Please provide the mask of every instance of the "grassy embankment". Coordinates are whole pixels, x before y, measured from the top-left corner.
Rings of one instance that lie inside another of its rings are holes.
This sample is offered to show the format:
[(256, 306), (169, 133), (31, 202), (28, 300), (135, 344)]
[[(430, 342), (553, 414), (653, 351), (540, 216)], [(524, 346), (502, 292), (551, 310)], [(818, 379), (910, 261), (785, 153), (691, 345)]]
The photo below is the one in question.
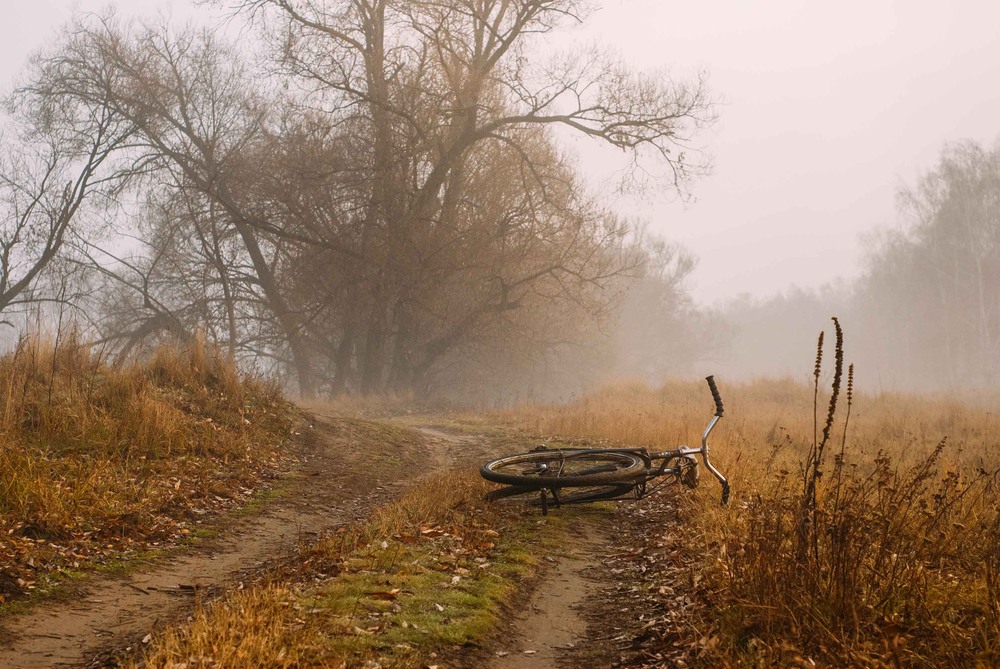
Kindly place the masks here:
[[(830, 412), (831, 376), (820, 376), (819, 390), (787, 380), (721, 385), (728, 412), (713, 436), (714, 460), (731, 479), (734, 492), (730, 508), (718, 507), (719, 486), (703, 473), (703, 485), (682, 503), (686, 551), (700, 555), (701, 620), (688, 629), (693, 656), (701, 666), (889, 666), (963, 667), (1000, 665), (1000, 415), (954, 401), (893, 394), (848, 394), (846, 369), (841, 376), (837, 411)], [(614, 386), (567, 407), (529, 407), (503, 414), (499, 420), (537, 433), (610, 440), (666, 448), (679, 443), (696, 443), (713, 405), (703, 382), (673, 383), (656, 391), (638, 383)], [(831, 421), (825, 445), (823, 433), (828, 417)]]
[(289, 432), (291, 409), (274, 387), (240, 375), (232, 363), (198, 343), (188, 348), (160, 347), (147, 363), (112, 366), (70, 334), (64, 333), (55, 340), (24, 336), (13, 351), (0, 359), (0, 601), (46, 590), (67, 574), (104, 564), (119, 564), (131, 554), (159, 549), (197, 531), (197, 521), (210, 511), (243, 505), (275, 470)]

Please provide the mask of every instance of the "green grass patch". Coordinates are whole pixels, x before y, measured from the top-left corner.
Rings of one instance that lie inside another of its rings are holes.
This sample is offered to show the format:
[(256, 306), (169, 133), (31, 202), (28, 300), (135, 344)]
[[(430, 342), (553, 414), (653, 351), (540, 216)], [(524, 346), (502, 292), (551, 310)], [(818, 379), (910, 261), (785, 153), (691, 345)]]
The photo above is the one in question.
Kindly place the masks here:
[(156, 667), (191, 658), (211, 657), (216, 666), (273, 666), (277, 667), (360, 666), (373, 659), (384, 669), (423, 667), (433, 655), (444, 656), (462, 646), (485, 644), (506, 608), (532, 580), (543, 555), (557, 553), (559, 544), (579, 515), (604, 511), (584, 508), (565, 508), (546, 518), (517, 506), (484, 504), (481, 500), (487, 485), (474, 475), (451, 473), (428, 480), (396, 501), (377, 510), (366, 522), (334, 532), (303, 552), (297, 570), (272, 579), (269, 583), (231, 595), (200, 612), (192, 623), (167, 630), (146, 652), (142, 665)]

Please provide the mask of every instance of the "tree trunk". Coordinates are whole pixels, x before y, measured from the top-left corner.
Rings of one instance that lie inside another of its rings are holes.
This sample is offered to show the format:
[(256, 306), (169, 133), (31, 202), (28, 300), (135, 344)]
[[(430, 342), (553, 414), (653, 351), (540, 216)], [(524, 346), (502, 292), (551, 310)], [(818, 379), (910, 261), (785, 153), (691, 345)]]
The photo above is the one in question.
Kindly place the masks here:
[(331, 388), (331, 395), (335, 397), (342, 395), (345, 391), (350, 373), (351, 360), (354, 353), (354, 341), (355, 337), (353, 325), (349, 324), (345, 329), (335, 354), (335, 370), (334, 377)]

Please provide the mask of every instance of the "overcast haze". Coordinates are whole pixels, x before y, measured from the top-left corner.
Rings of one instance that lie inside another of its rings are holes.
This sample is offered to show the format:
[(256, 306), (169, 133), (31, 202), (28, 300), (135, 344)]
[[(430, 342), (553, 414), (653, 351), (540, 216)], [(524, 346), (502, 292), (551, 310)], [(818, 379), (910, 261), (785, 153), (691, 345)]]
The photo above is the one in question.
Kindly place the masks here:
[[(658, 201), (627, 205), (668, 238), (683, 243), (701, 259), (690, 286), (696, 299), (712, 303), (744, 292), (765, 296), (795, 285), (816, 286), (858, 272), (862, 233), (896, 222), (894, 193), (933, 165), (944, 142), (968, 138), (992, 145), (1000, 116), (1000, 89), (996, 84), (1000, 61), (1000, 6), (992, 2), (871, 1), (822, 6), (790, 0), (765, 2), (668, 3), (657, 0), (604, 2), (574, 38), (611, 45), (639, 68), (668, 68), (680, 78), (705, 68), (714, 93), (723, 100), (717, 127), (700, 137), (714, 158), (715, 174), (693, 185), (694, 202), (687, 205)], [(72, 6), (94, 11), (108, 3), (44, 1), (4, 4), (5, 21), (0, 26), (0, 78), (9, 83), (27, 59), (70, 15)], [(167, 12), (180, 19), (196, 13), (189, 2), (129, 1), (128, 12)], [(596, 154), (586, 146), (574, 145), (582, 160), (595, 163)], [(589, 174), (602, 174), (592, 163), (584, 165)]]

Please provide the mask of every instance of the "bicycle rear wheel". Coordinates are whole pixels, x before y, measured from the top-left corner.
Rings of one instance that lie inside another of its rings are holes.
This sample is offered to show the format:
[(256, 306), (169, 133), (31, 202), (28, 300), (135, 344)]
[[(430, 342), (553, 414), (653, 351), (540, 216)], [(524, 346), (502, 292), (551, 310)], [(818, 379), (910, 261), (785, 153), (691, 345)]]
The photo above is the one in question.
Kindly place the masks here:
[(590, 486), (632, 481), (643, 476), (647, 469), (647, 463), (636, 454), (626, 452), (599, 450), (545, 450), (509, 456), (490, 461), (483, 465), (480, 472), (483, 478), (494, 482), (533, 489)]

